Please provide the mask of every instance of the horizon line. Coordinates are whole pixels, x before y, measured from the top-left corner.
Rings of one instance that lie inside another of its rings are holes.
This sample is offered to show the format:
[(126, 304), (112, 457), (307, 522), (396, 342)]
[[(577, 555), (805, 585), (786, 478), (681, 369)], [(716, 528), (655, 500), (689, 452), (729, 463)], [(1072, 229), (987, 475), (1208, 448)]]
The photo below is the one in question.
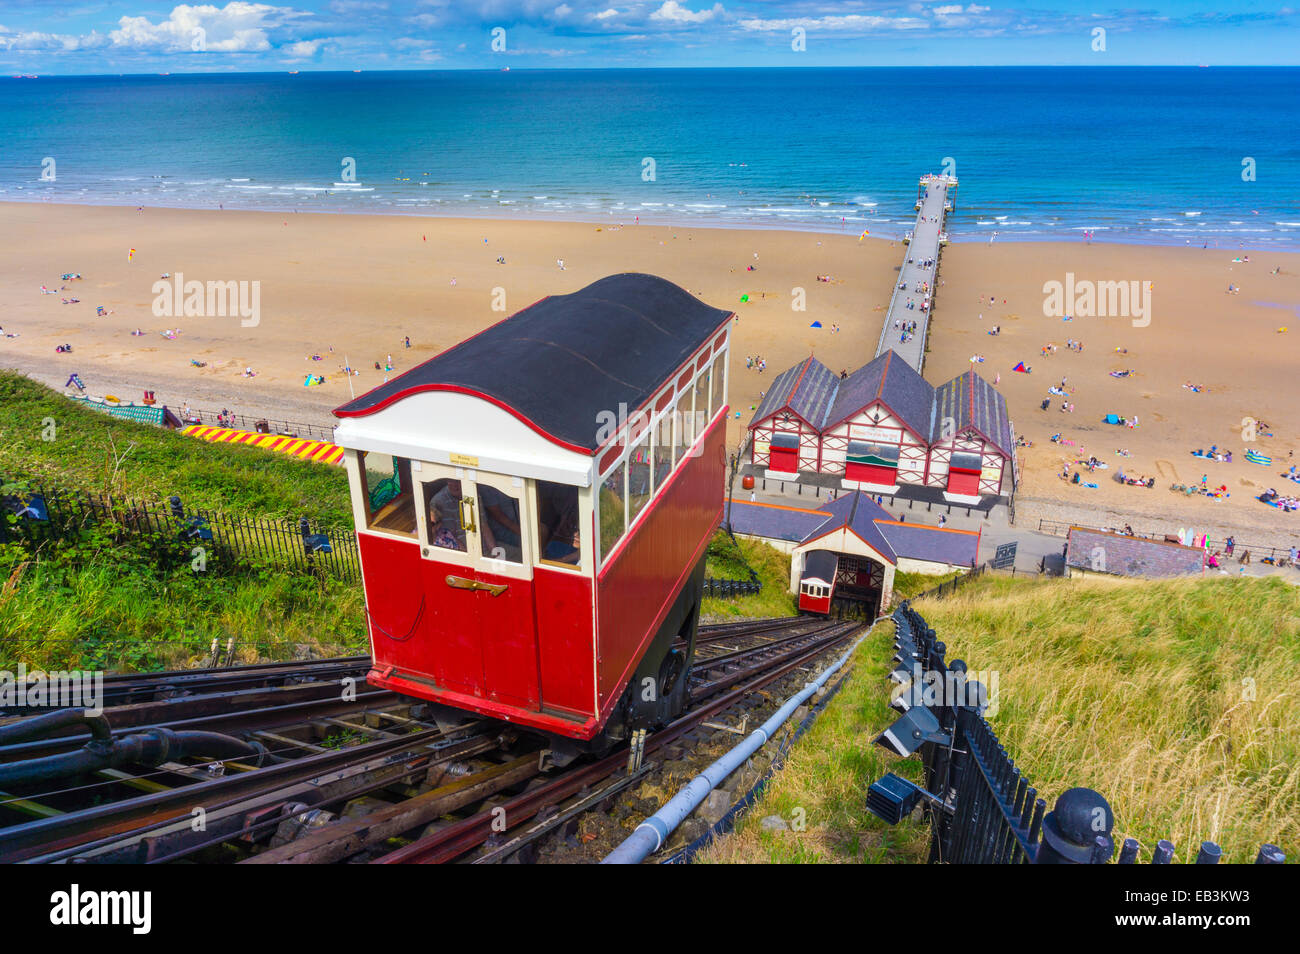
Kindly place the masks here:
[(63, 77), (122, 77), (199, 76), (387, 73), (507, 72), (591, 72), (624, 71), (630, 72), (782, 70), (795, 71), (844, 70), (979, 70), (1002, 69), (1099, 70), (1147, 69), (1174, 70), (1222, 69), (1252, 70), (1279, 69), (1300, 70), (1300, 64), (1262, 63), (1242, 64), (1232, 63), (1210, 64), (1042, 64), (1023, 64), (803, 65), (659, 66), (570, 66), (486, 67), (472, 66), (369, 68), (289, 69), (290, 63), (279, 69), (179, 70), (155, 70), (136, 72), (3, 72), (0, 79), (21, 79)]

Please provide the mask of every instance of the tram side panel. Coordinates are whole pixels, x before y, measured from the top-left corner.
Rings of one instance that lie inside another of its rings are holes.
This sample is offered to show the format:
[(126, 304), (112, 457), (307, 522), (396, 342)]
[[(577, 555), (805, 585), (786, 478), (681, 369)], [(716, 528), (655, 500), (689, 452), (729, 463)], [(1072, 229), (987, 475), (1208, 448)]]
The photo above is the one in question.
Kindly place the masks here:
[(705, 555), (709, 540), (722, 519), (725, 472), (725, 414), (718, 416), (701, 440), (701, 452), (678, 469), (665, 489), (611, 561), (601, 568), (597, 581), (597, 641), (598, 701), (602, 720), (608, 716), (682, 590)]

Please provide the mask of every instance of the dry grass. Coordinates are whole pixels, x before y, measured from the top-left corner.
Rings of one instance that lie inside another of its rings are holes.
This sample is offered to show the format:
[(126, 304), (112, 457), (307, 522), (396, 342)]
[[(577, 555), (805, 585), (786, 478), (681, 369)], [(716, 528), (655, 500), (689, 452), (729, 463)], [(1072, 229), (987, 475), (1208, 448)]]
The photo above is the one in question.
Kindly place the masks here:
[[(1271, 841), (1293, 855), (1300, 844), (1300, 593), (1282, 581), (1264, 579), (1133, 581), (1096, 577), (1073, 581), (979, 580), (946, 599), (914, 604), (949, 646), (949, 658), (966, 658), (972, 669), (997, 671), (997, 708), (989, 720), (1019, 765), (1049, 802), (1072, 785), (1092, 787), (1107, 797), (1116, 815), (1115, 839), (1138, 838), (1145, 861), (1158, 838), (1169, 838), (1177, 847), (1176, 861), (1190, 860), (1203, 839), (1219, 843), (1228, 862), (1252, 862), (1260, 844)], [(926, 828), (910, 820), (894, 830), (867, 816), (862, 804), (868, 784), (889, 770), (919, 779), (917, 760), (898, 761), (869, 743), (890, 720), (885, 679), (892, 627), (882, 624), (857, 653), (854, 672), (735, 833), (710, 849), (702, 860), (720, 862), (922, 861)], [(790, 820), (798, 807), (808, 813), (805, 832), (761, 831), (759, 820), (774, 813)]]

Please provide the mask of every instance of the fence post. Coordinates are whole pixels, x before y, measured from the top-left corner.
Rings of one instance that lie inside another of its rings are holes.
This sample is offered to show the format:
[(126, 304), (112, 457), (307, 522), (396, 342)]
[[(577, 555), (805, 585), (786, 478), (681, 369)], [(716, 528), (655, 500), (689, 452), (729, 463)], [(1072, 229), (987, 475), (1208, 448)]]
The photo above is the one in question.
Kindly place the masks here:
[(1086, 788), (1071, 788), (1058, 797), (1053, 810), (1043, 818), (1042, 840), (1039, 844), (1035, 860), (1036, 864), (1080, 864), (1107, 863), (1115, 850), (1111, 834), (1114, 820), (1112, 811), (1106, 799), (1094, 790)]

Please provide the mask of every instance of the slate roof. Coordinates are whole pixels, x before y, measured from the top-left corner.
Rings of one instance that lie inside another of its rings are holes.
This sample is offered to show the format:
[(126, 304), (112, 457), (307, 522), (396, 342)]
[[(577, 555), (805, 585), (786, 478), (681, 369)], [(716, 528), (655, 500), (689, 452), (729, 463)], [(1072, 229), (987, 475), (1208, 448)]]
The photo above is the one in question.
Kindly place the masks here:
[(775, 377), (751, 421), (760, 421), (787, 406), (812, 426), (819, 429), (835, 396), (840, 380), (838, 376), (812, 356)]
[(891, 545), (878, 528), (876, 521), (892, 519), (870, 496), (860, 491), (855, 491), (841, 496), (822, 507), (821, 511), (829, 515), (821, 524), (806, 535), (800, 542), (807, 543), (839, 528), (848, 528), (892, 563), (896, 562), (897, 556)]
[(826, 513), (738, 500), (732, 500), (724, 510), (724, 518), (730, 513), (733, 532), (798, 543), (811, 531), (825, 522)]
[(863, 407), (879, 399), (887, 405), (922, 438), (928, 438), (934, 394), (933, 388), (908, 362), (891, 350), (883, 353), (842, 381), (833, 406), (821, 427), (827, 429), (858, 413)]
[(994, 387), (971, 369), (934, 390), (933, 417), (930, 423), (930, 442), (935, 443), (943, 439), (943, 420), (948, 417), (954, 421), (954, 433), (972, 425), (1009, 458), (1012, 454), (1012, 434), (1005, 399)]
[(955, 566), (974, 566), (978, 559), (979, 533), (944, 529), (916, 524), (890, 522), (879, 522), (877, 526), (899, 557), (948, 564)]
[(364, 416), (410, 394), (430, 390), (465, 390), (492, 398), (521, 415), (557, 441), (592, 451), (598, 447), (598, 414), (625, 405), (630, 409), (641, 407), (683, 363), (715, 334), (732, 312), (711, 307), (669, 281), (648, 274), (626, 273), (605, 277), (571, 294), (550, 296), (335, 410), (338, 417)]
[(1148, 577), (1168, 577), (1203, 574), (1205, 566), (1205, 551), (1200, 548), (1080, 527), (1070, 527), (1065, 561), (1070, 567), (1125, 576)]

